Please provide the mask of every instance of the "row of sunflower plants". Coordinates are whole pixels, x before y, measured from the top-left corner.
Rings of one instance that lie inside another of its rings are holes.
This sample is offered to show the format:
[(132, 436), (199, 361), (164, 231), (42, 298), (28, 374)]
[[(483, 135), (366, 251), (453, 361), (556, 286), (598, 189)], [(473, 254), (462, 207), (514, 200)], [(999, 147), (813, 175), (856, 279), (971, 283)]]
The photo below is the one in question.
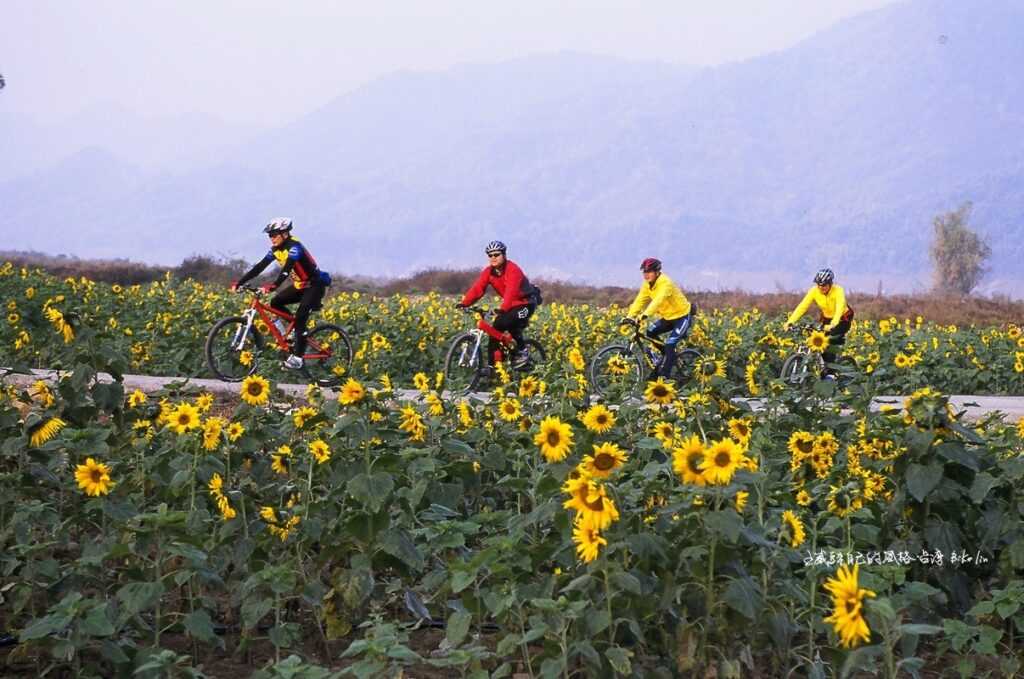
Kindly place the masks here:
[[(0, 299), (5, 300), (6, 318), (0, 325), (0, 360), (4, 365), (37, 368), (73, 367), (76, 338), (87, 332), (109, 356), (117, 356), (129, 371), (146, 374), (208, 376), (202, 352), (206, 334), (216, 319), (240, 313), (247, 298), (195, 281), (160, 280), (144, 286), (109, 285), (84, 279), (62, 279), (7, 263), (0, 267)], [(1019, 324), (1010, 323), (989, 327), (940, 325), (919, 318), (855, 320), (842, 351), (857, 362), (859, 372), (872, 376), (879, 393), (904, 394), (928, 386), (950, 394), (1024, 394), (1024, 341)], [(420, 372), (433, 377), (440, 369), (451, 338), (472, 323), (466, 315), (453, 308), (452, 299), (437, 295), (375, 297), (352, 291), (330, 295), (319, 318), (346, 328), (354, 340), (352, 375), (364, 381), (387, 373), (400, 386), (407, 386), (411, 377)], [(798, 340), (781, 332), (781, 318), (768, 317), (756, 310), (713, 309), (699, 313), (689, 341), (706, 356), (700, 371), (708, 378), (725, 377), (746, 395), (759, 396), (767, 388)], [(619, 336), (618, 321), (625, 311), (617, 306), (566, 305), (557, 303), (541, 306), (528, 331), (543, 341), (549, 355), (571, 360), (580, 372), (598, 347)], [(261, 374), (273, 380), (286, 378), (273, 360), (261, 362)]]
[[(440, 378), (416, 373), (417, 399), (402, 400), (385, 373), (374, 379), (351, 377), (336, 394), (310, 389), (303, 399), (286, 399), (262, 376), (252, 376), (227, 405), (180, 387), (149, 395), (95, 382), (95, 373), (117, 363), (87, 324), (70, 328), (74, 370), (55, 383), (5, 389), (0, 419), (2, 595), (20, 644), (7, 660), (41, 673), (61, 669), (92, 676), (202, 672), (201, 663), (226, 652), (244, 661), (269, 645), (273, 667), (284, 667), (292, 653), (366, 678), (426, 667), (463, 676), (667, 676), (688, 672), (780, 675), (795, 667), (809, 676), (845, 676), (865, 668), (891, 677), (953, 662), (964, 677), (981, 668), (1018, 672), (1020, 573), (1024, 560), (1020, 497), (1024, 427), (995, 418), (964, 424), (940, 390), (922, 387), (893, 412), (872, 412), (867, 405), (881, 387), (877, 371), (863, 375), (843, 394), (826, 382), (801, 392), (764, 382), (764, 407), (755, 413), (730, 401), (747, 386), (730, 359), (707, 352), (709, 364), (686, 389), (659, 380), (646, 385), (643, 404), (588, 405), (581, 374), (585, 344), (567, 334), (589, 328), (586, 342), (602, 341), (606, 327), (580, 322), (569, 308), (552, 305), (548, 340), (564, 348), (542, 373), (513, 382), (503, 369), (488, 400), (446, 398)], [(703, 342), (734, 322), (717, 313), (702, 317), (693, 340)], [(423, 647), (423, 626), (444, 627), (444, 639), (434, 648)]]

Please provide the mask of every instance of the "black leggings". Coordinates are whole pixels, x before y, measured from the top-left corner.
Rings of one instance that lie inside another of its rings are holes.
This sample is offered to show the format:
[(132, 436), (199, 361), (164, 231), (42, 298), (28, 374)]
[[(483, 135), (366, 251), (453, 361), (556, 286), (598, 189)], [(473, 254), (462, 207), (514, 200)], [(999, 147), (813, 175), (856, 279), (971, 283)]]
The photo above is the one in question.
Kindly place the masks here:
[[(831, 330), (826, 333), (829, 339), (828, 347), (823, 352), (822, 357), (826, 364), (835, 363), (838, 352), (838, 348), (845, 345), (845, 337), (851, 327), (851, 320), (843, 320)], [(832, 319), (823, 319), (823, 324), (827, 325)]]
[(301, 357), (306, 351), (306, 327), (311, 311), (322, 308), (322, 301), (326, 291), (325, 287), (321, 285), (314, 285), (300, 290), (289, 284), (277, 291), (272, 300), (270, 306), (276, 310), (288, 312), (287, 305), (298, 302), (298, 306), (295, 312), (295, 337), (292, 353)]
[[(508, 332), (516, 342), (517, 350), (522, 350), (524, 346), (523, 331), (527, 326), (534, 309), (533, 305), (521, 305), (500, 313), (496, 316), (492, 326), (500, 332)], [(492, 360), (500, 346), (498, 342), (492, 337), (489, 341), (489, 350)]]

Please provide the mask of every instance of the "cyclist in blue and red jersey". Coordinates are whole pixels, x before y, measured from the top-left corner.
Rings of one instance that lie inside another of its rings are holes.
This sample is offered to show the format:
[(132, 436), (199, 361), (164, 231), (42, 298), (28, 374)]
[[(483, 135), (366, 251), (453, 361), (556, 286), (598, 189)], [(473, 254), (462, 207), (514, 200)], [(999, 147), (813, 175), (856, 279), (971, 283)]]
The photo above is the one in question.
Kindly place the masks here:
[[(527, 363), (529, 356), (522, 334), (538, 304), (536, 290), (518, 265), (506, 257), (507, 248), (503, 242), (495, 240), (488, 243), (485, 249), (489, 262), (457, 306), (464, 308), (471, 305), (481, 298), (490, 285), (503, 298), (492, 326), (506, 336), (506, 344), (512, 344), (507, 340), (514, 340), (516, 349), (511, 361), (517, 366)], [(489, 343), (490, 354), (495, 362), (502, 360), (501, 350), (497, 340), (491, 336)]]
[(279, 218), (270, 222), (263, 230), (270, 238), (271, 248), (265, 257), (257, 263), (238, 280), (231, 284), (232, 291), (262, 273), (267, 266), (276, 261), (281, 268), (276, 280), (261, 287), (265, 294), (275, 290), (288, 278), (290, 284), (282, 287), (271, 300), (271, 307), (280, 311), (288, 312), (288, 305), (298, 303), (295, 315), (295, 336), (291, 353), (284, 362), (285, 368), (298, 369), (303, 367), (303, 357), (306, 347), (306, 326), (311, 312), (322, 307), (322, 300), (331, 281), (329, 274), (319, 270), (315, 260), (306, 247), (291, 234), (293, 226), (291, 219)]

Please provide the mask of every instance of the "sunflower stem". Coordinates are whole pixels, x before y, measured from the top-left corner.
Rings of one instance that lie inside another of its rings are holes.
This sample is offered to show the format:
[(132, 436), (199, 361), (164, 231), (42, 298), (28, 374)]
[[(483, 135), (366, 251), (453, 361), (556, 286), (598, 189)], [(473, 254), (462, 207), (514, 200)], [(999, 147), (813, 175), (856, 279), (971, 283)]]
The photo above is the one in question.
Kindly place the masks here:
[(609, 647), (615, 646), (614, 635), (614, 628), (611, 602), (612, 598), (608, 570), (607, 561), (605, 560), (602, 567), (606, 599), (606, 609), (609, 619), (608, 623), (609, 641)]

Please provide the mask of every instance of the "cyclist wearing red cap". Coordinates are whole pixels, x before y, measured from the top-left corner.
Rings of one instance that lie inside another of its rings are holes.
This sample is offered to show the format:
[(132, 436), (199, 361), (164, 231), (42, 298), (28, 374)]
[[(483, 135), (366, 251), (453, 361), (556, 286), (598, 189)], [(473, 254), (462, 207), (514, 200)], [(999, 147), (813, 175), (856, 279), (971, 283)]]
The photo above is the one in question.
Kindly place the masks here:
[(669, 378), (675, 361), (676, 345), (689, 334), (692, 324), (694, 310), (688, 299), (669, 277), (661, 272), (662, 264), (657, 258), (645, 258), (641, 265), (644, 282), (636, 298), (627, 311), (627, 316), (640, 322), (656, 315), (662, 318), (651, 323), (646, 332), (648, 337), (655, 338), (667, 332), (669, 333), (664, 345), (664, 354), (656, 369), (650, 378), (661, 377)]
[[(528, 350), (524, 342), (523, 333), (538, 303), (536, 289), (529, 281), (519, 266), (506, 257), (506, 247), (503, 242), (495, 240), (488, 243), (485, 249), (489, 262), (457, 306), (466, 307), (473, 304), (483, 296), (490, 285), (503, 298), (492, 327), (505, 334), (508, 339), (514, 340), (517, 349), (511, 360), (517, 366), (526, 363), (529, 357)], [(489, 342), (490, 355), (496, 361), (501, 359), (499, 343), (492, 337)]]

